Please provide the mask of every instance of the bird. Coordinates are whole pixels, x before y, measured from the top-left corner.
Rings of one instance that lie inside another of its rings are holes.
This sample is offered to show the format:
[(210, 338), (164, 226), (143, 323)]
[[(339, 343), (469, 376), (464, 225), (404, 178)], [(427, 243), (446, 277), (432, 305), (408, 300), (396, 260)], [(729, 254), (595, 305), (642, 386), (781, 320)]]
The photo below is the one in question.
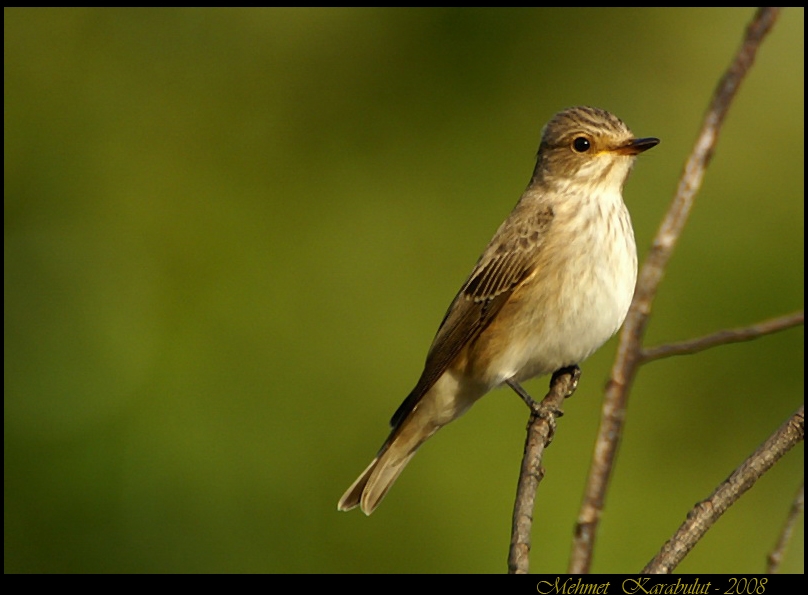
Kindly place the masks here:
[(493, 389), (506, 384), (517, 390), (521, 382), (581, 363), (617, 332), (624, 321), (634, 293), (637, 275), (637, 252), (631, 219), (621, 193), (637, 156), (661, 142), (655, 137), (636, 138), (622, 120), (606, 110), (578, 105), (556, 113), (544, 126), (531, 180), (507, 219), (501, 224), (447, 310), (430, 347), (421, 377), (390, 419), (391, 432), (374, 458), (338, 501), (338, 510), (347, 511), (359, 506), (366, 515), (372, 514), (418, 449), (435, 432), (467, 411), (476, 401)]

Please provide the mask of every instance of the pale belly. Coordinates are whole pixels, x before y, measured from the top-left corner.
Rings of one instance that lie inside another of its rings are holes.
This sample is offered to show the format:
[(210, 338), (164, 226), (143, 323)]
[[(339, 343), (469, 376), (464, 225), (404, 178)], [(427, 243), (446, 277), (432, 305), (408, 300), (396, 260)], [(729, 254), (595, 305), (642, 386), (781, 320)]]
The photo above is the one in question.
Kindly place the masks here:
[(504, 324), (493, 324), (488, 335), (484, 332), (480, 337), (475, 352), (493, 354), (484, 365), (485, 369), (477, 368), (475, 375), (492, 388), (510, 379), (520, 381), (551, 373), (561, 368), (582, 362), (614, 335), (623, 323), (632, 299), (636, 281), (636, 258), (633, 245), (609, 254), (593, 254), (588, 258), (579, 258), (564, 268), (563, 274), (555, 279), (538, 279), (534, 285), (526, 287), (522, 295), (514, 294), (514, 300), (505, 306), (498, 316)]

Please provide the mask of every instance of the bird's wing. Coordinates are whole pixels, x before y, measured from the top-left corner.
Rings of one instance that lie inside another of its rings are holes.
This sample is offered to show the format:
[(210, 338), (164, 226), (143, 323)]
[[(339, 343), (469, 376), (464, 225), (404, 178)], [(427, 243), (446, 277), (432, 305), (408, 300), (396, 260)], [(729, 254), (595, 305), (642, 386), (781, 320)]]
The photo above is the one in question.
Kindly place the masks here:
[[(416, 386), (396, 411), (391, 420), (391, 427), (396, 428), (447, 369), (463, 348), (475, 339), (492, 321), (517, 288), (536, 272), (536, 257), (553, 217), (552, 210), (548, 209), (543, 212), (544, 218), (537, 218), (522, 230), (518, 229), (504, 238), (498, 233), (489, 245), (465, 283), (451, 304), (441, 324), (428, 354), (424, 370)], [(534, 224), (540, 220), (541, 225)]]

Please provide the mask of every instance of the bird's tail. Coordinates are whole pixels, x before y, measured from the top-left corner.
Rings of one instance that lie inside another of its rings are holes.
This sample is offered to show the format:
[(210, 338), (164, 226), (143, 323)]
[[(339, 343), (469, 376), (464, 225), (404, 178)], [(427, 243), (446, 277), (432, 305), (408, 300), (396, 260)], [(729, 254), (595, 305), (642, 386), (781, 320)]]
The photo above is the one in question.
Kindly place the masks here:
[(359, 506), (367, 516), (374, 511), (415, 453), (420, 445), (439, 429), (416, 410), (411, 415), (403, 420), (393, 431), (377, 455), (344, 494), (338, 504), (338, 510), (347, 511)]

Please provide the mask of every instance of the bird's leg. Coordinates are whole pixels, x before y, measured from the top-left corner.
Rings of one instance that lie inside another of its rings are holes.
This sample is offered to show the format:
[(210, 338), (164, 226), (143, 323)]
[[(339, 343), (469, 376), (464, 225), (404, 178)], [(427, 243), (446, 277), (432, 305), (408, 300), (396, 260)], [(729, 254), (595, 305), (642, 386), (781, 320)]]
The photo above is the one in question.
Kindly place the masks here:
[[(531, 425), (536, 417), (545, 420), (549, 426), (546, 445), (551, 442), (555, 431), (556, 419), (564, 414), (560, 406), (562, 401), (572, 395), (576, 390), (581, 371), (577, 364), (556, 371), (551, 377), (549, 393), (541, 403), (536, 402), (518, 382), (512, 379), (507, 380), (506, 384), (513, 389), (531, 410)], [(568, 373), (571, 378), (564, 394), (559, 394), (556, 385), (560, 377)]]
[(564, 396), (564, 399), (572, 395), (576, 391), (581, 374), (581, 370), (577, 364), (556, 370), (551, 377), (550, 386), (552, 387), (559, 376), (570, 373), (571, 379), (570, 385), (567, 392)]
[[(526, 404), (530, 409), (533, 414), (539, 417), (546, 417), (548, 413), (542, 403), (535, 401), (519, 383), (512, 379), (510, 379), (505, 382)], [(571, 375), (571, 381), (567, 391), (563, 398), (571, 396), (576, 390), (581, 371), (577, 364), (560, 369), (553, 373), (550, 383), (551, 393), (559, 376), (566, 374)], [(557, 408), (553, 413), (560, 417), (564, 412)]]
[(525, 403), (531, 410), (534, 414), (538, 415), (540, 410), (540, 404), (534, 400), (520, 384), (514, 380), (508, 379), (506, 383)]

